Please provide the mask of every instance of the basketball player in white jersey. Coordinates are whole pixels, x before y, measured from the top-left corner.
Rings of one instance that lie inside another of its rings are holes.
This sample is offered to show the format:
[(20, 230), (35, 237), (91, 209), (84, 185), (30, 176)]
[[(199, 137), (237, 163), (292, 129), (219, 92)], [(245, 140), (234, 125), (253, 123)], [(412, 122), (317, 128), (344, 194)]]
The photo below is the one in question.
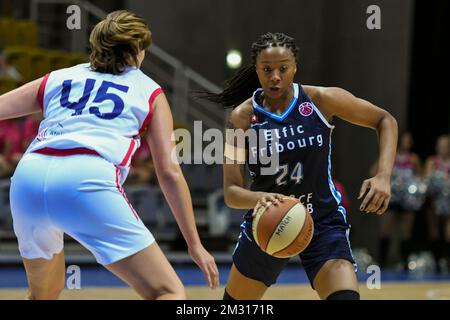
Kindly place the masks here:
[(93, 29), (90, 38), (91, 51), (90, 63), (54, 71), (42, 78), (29, 83), (0, 97), (0, 120), (14, 118), (42, 111), (44, 118), (40, 125), (39, 133), (22, 158), (12, 178), (10, 194), (14, 228), (27, 274), (30, 299), (57, 299), (65, 285), (65, 268), (63, 248), (63, 234), (67, 233), (92, 252), (97, 261), (130, 285), (144, 299), (186, 299), (183, 285), (161, 250), (128, 201), (122, 188), (132, 155), (140, 145), (140, 134), (145, 134), (145, 139), (151, 149), (159, 182), (188, 246), (190, 255), (201, 269), (210, 287), (218, 287), (218, 271), (213, 257), (203, 248), (197, 232), (189, 190), (178, 163), (171, 161), (173, 121), (168, 102), (160, 87), (139, 70), (146, 48), (151, 44), (151, 34), (144, 20), (127, 11), (117, 11), (110, 14)]

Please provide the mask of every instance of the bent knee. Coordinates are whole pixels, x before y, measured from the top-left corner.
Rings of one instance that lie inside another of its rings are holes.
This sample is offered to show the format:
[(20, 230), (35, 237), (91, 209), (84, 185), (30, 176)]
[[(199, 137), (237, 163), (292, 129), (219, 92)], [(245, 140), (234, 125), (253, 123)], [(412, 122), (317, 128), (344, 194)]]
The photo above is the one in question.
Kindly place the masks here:
[(176, 285), (172, 286), (170, 289), (165, 291), (165, 294), (171, 296), (171, 299), (178, 300), (185, 300), (187, 299), (185, 289), (182, 283), (181, 282)]
[(157, 288), (148, 288), (144, 290), (141, 295), (144, 299), (149, 300), (161, 299), (180, 300), (187, 300), (186, 295), (184, 287), (181, 282), (178, 284), (168, 285)]
[(64, 289), (64, 284), (56, 284), (52, 286), (47, 288), (36, 288), (32, 286), (30, 287), (27, 298), (30, 300), (57, 300)]

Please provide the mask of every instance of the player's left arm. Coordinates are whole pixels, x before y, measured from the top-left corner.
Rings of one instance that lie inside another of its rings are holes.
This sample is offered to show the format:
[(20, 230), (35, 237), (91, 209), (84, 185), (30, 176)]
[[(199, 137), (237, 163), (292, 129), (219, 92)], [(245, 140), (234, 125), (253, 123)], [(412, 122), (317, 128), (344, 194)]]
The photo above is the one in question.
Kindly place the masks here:
[(398, 134), (398, 127), (395, 118), (388, 112), (363, 99), (357, 97), (345, 90), (340, 88), (319, 88), (317, 93), (320, 109), (325, 116), (329, 119), (335, 116), (354, 124), (376, 130), (379, 138), (379, 154), (377, 170), (375, 176), (363, 182), (359, 195), (359, 200), (366, 194), (360, 208), (361, 211), (372, 212), (379, 214), (383, 214), (386, 210), (388, 206), (391, 194), (390, 189), (390, 182), (392, 170), (395, 159)]
[(6, 93), (0, 96), (0, 120), (15, 118), (32, 114), (40, 111), (38, 99), (38, 94), (40, 86), (44, 78), (40, 78), (24, 85), (16, 89)]
[(210, 287), (215, 289), (219, 284), (219, 273), (213, 256), (206, 251), (201, 242), (197, 229), (190, 192), (182, 171), (178, 163), (176, 158), (174, 158), (176, 147), (175, 143), (172, 137), (173, 131), (173, 119), (169, 104), (164, 94), (159, 94), (155, 100), (153, 106), (155, 110), (146, 136), (147, 143), (149, 144), (155, 169), (159, 184), (170, 207), (185, 240), (188, 246), (188, 250), (195, 263), (200, 267)]

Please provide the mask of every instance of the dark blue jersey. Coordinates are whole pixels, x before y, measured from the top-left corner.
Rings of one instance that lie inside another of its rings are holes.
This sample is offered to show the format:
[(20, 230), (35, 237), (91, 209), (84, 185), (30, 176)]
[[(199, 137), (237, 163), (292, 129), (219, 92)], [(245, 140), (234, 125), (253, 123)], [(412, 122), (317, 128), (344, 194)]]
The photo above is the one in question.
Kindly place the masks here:
[[(341, 205), (341, 196), (334, 186), (331, 176), (331, 135), (334, 127), (330, 125), (299, 84), (293, 84), (294, 90), (294, 98), (282, 114), (278, 115), (270, 112), (262, 107), (262, 89), (258, 89), (253, 96), (253, 114), (250, 127), (256, 131), (256, 140), (248, 138), (248, 165), (252, 179), (251, 190), (278, 193), (298, 198), (306, 207), (316, 221), (330, 214), (336, 214), (339, 210), (345, 218), (345, 210)], [(275, 170), (270, 171), (269, 166)], [(272, 162), (268, 163), (269, 158)]]

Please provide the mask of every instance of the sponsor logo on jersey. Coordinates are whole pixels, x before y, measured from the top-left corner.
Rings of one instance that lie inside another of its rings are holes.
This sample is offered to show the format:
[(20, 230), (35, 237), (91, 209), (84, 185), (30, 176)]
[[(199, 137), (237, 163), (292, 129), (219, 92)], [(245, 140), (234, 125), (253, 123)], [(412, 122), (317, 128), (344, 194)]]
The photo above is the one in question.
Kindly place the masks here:
[(299, 111), (301, 115), (306, 116), (310, 116), (313, 112), (313, 106), (312, 104), (308, 102), (303, 102), (299, 107)]
[(37, 138), (36, 136), (37, 141), (42, 141), (48, 139), (52, 137), (59, 136), (63, 134), (63, 129), (64, 127), (60, 124), (59, 124), (55, 127), (49, 128), (45, 128), (41, 131), (38, 133)]

